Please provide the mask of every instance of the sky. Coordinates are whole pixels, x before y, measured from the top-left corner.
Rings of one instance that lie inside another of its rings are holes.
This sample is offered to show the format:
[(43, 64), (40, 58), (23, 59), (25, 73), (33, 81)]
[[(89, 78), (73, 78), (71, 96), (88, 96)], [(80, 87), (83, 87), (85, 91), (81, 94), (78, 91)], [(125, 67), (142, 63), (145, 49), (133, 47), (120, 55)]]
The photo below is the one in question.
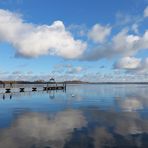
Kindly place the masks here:
[(40, 80), (48, 80), (53, 76), (57, 81), (74, 80), (78, 80), (98, 82), (115, 81), (148, 81), (148, 4), (148, 0), (36, 0), (0, 0), (0, 70), (0, 80), (27, 80), (31, 81)]

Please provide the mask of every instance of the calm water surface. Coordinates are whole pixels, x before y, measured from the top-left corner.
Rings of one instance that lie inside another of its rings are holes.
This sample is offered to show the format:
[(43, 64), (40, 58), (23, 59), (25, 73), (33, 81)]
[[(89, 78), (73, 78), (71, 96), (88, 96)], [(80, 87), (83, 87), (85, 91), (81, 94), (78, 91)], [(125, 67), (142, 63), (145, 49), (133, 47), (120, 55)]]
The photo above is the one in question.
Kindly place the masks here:
[(41, 91), (37, 92), (15, 93), (12, 94), (0, 95), (0, 148), (129, 148), (148, 148), (148, 85), (67, 85), (67, 92), (59, 91), (45, 92)]

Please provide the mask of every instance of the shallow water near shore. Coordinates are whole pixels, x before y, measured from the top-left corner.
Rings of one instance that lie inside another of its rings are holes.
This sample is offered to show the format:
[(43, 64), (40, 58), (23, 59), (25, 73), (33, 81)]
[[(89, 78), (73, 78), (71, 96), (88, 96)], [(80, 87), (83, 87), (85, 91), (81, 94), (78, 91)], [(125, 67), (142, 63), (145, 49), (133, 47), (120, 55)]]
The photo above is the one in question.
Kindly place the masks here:
[(67, 85), (67, 90), (65, 92), (61, 90), (57, 91), (43, 91), (29, 92), (5, 94), (0, 94), (0, 148), (72, 148), (123, 148), (132, 148), (139, 147), (148, 148), (148, 85), (138, 85), (134, 84), (124, 85), (97, 85), (83, 84), (81, 85)]

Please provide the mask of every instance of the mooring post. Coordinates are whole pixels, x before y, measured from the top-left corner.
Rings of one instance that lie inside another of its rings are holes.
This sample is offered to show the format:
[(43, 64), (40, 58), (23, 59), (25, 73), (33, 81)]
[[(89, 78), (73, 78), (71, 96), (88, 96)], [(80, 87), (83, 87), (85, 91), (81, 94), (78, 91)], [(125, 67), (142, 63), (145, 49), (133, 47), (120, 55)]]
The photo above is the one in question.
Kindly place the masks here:
[(64, 82), (65, 85), (64, 88), (66, 92), (66, 82)]
[(47, 83), (47, 90), (49, 86), (48, 83), (47, 81)]
[(14, 83), (10, 82), (10, 88), (13, 88), (12, 84)]
[(43, 87), (43, 91), (47, 90), (47, 87)]
[(3, 82), (3, 88), (5, 88), (5, 82)]
[(48, 93), (49, 87), (49, 80), (47, 83), (47, 88), (46, 89)]

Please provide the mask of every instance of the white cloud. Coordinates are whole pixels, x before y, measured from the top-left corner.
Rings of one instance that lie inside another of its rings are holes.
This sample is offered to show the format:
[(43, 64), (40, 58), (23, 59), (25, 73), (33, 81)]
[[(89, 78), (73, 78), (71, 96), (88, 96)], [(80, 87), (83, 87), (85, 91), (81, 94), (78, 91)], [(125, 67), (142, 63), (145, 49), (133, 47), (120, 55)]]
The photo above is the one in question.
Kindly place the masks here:
[(119, 33), (114, 36), (113, 37), (111, 41), (108, 41), (108, 43), (104, 43), (93, 48), (94, 49), (89, 49), (82, 55), (81, 60), (97, 60), (103, 58), (111, 58), (117, 56), (133, 56), (138, 52), (143, 49), (148, 49), (148, 30), (146, 30), (144, 34), (142, 36), (131, 34), (128, 33), (130, 32), (126, 29), (124, 29), (119, 32)]
[(71, 66), (72, 67), (68, 67), (66, 71), (66, 73), (71, 74), (77, 74), (85, 70), (80, 66), (75, 67)]
[[(143, 17), (139, 16), (135, 16), (123, 15), (119, 13), (117, 17), (119, 23), (115, 24), (115, 26), (118, 26), (120, 23), (120, 27), (122, 27), (122, 25), (128, 24), (129, 28), (124, 28), (112, 37), (111, 39), (104, 43), (102, 37), (100, 41), (99, 35), (101, 35), (96, 31), (100, 29), (92, 29), (92, 38), (94, 38), (94, 41), (98, 43), (96, 46), (92, 46), (92, 48), (91, 49), (87, 49), (81, 57), (81, 60), (98, 60), (104, 58), (112, 58), (116, 56), (133, 56), (141, 50), (146, 49), (148, 49), (148, 30), (145, 30), (144, 34), (140, 34), (140, 32), (138, 28), (142, 23), (144, 19)], [(148, 6), (145, 10), (145, 12), (148, 11)], [(131, 33), (128, 31), (132, 31), (135, 33)], [(102, 28), (100, 27), (93, 27), (96, 28)], [(139, 35), (134, 35), (137, 34)], [(98, 41), (97, 39), (98, 36)]]
[(111, 42), (106, 43), (101, 45), (98, 45), (98, 47), (96, 47), (84, 53), (81, 59), (84, 60), (97, 60), (103, 58), (110, 58), (119, 55), (131, 55), (138, 51), (137, 46), (139, 46), (138, 43), (140, 41), (140, 37), (135, 35), (129, 34), (128, 35), (128, 30), (124, 29), (123, 30), (114, 36), (113, 37), (111, 41)]
[(148, 58), (147, 58), (143, 60), (142, 60), (139, 68), (135, 69), (135, 71), (141, 74), (148, 74)]
[(138, 42), (140, 39), (140, 37), (132, 34), (128, 34), (128, 30), (124, 29), (123, 30), (113, 37), (112, 44), (113, 48), (112, 46), (113, 50), (114, 50), (118, 52), (119, 52), (129, 55), (133, 53), (137, 50), (137, 46)]
[(119, 68), (128, 69), (134, 69), (139, 67), (140, 65), (141, 59), (138, 59), (134, 57), (124, 57), (118, 61), (115, 65), (115, 67), (121, 69)]
[(95, 24), (89, 32), (88, 35), (88, 37), (94, 41), (96, 43), (101, 43), (105, 41), (106, 40), (106, 36), (107, 37), (110, 35), (111, 31), (111, 27), (107, 26), (103, 26), (99, 24)]
[(123, 57), (123, 58), (116, 62), (114, 66), (114, 68), (121, 69), (126, 69), (128, 73), (129, 72), (132, 72), (140, 74), (148, 74), (148, 58), (144, 59), (132, 57)]
[(19, 15), (6, 10), (0, 9), (0, 40), (3, 41), (7, 42), (11, 44), (17, 49), (16, 51), (16, 55), (20, 56), (29, 57), (37, 57), (41, 55), (55, 55), (60, 56), (65, 58), (69, 58), (71, 59), (79, 57), (84, 51), (86, 49), (87, 45), (86, 43), (81, 41), (82, 40), (75, 40), (70, 32), (66, 30), (66, 29), (62, 21), (56, 21), (51, 25), (38, 25), (38, 26), (33, 24), (24, 22), (24, 20)]
[(148, 6), (147, 6), (144, 11), (144, 17), (148, 17)]
[(80, 66), (76, 66), (69, 64), (57, 64), (59, 65), (55, 65), (53, 71), (52, 72), (56, 74), (58, 73), (67, 74), (71, 74), (75, 75), (76, 74), (80, 74), (82, 72), (87, 71), (87, 68)]
[(23, 72), (18, 70), (15, 71), (11, 73), (14, 75), (19, 75), (23, 74)]
[(135, 32), (134, 33), (138, 34), (139, 33), (138, 26), (139, 28), (138, 23), (137, 25), (136, 23), (132, 25), (131, 30)]
[[(137, 35), (129, 33), (128, 29), (123, 29), (118, 33), (113, 36), (108, 42), (104, 42), (111, 33), (111, 28), (109, 25), (103, 26), (99, 24), (95, 24), (90, 30), (88, 34), (89, 38), (93, 40), (96, 44), (91, 44), (89, 49), (87, 47), (87, 43), (81, 40), (75, 40), (71, 33), (65, 28), (64, 24), (60, 21), (56, 21), (50, 25), (36, 25), (29, 23), (24, 22), (20, 15), (11, 12), (6, 10), (0, 9), (0, 41), (4, 41), (9, 43), (16, 48), (16, 56), (33, 57), (37, 57), (41, 55), (55, 55), (70, 59), (91, 60), (97, 60), (103, 58), (111, 58), (117, 56), (133, 56), (142, 49), (148, 49), (148, 31), (147, 29), (143, 35)], [(138, 34), (138, 24), (134, 22), (131, 27), (134, 32)], [(86, 32), (85, 30), (85, 35), (87, 35)]]
[(128, 13), (117, 12), (116, 17), (116, 22), (114, 27), (122, 27), (125, 26), (123, 27), (127, 26), (125, 27), (130, 26), (133, 24), (138, 24), (142, 22), (143, 21), (143, 17), (140, 15), (132, 15)]

